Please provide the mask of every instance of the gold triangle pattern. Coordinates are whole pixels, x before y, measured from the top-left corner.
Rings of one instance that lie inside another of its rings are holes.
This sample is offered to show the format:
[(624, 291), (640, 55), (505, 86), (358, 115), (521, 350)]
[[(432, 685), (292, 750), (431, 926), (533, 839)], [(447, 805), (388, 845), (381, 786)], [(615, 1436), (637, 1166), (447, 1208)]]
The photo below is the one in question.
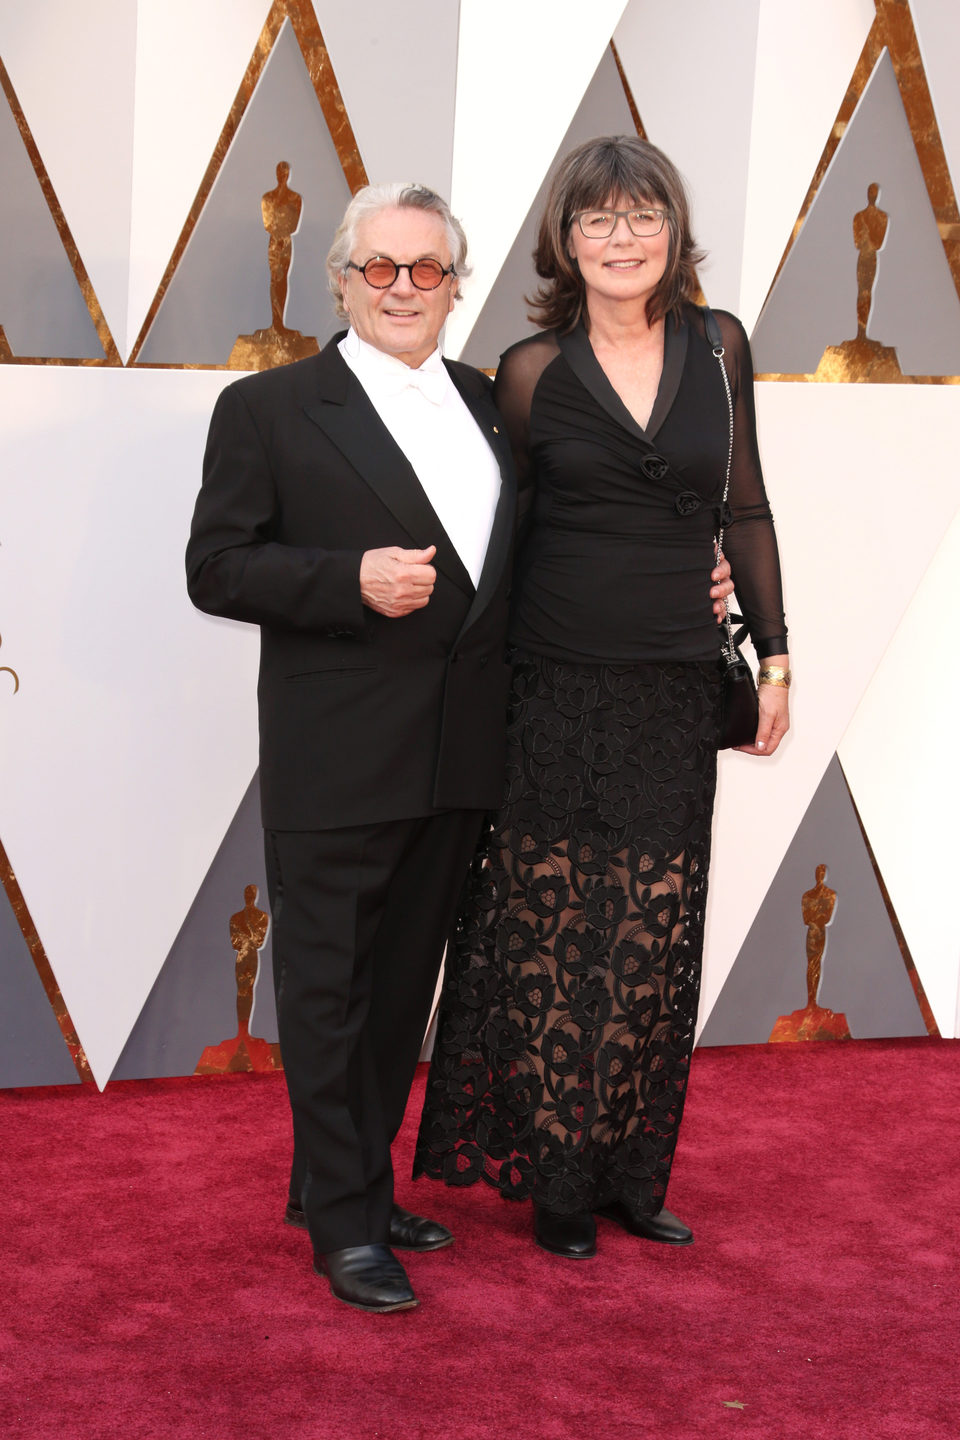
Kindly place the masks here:
[(648, 139), (636, 104), (614, 40), (610, 39), (610, 47), (621, 83), (623, 87), (629, 110), (638, 136), (643, 139)]
[(0, 363), (43, 365), (119, 366), (123, 363), (87, 272), (20, 103), (2, 59), (0, 59), (0, 87), (9, 105), (38, 182), (104, 351), (104, 357), (63, 358), (51, 357), (23, 357), (14, 355), (7, 339), (0, 328)]
[(866, 852), (873, 869), (879, 890), (927, 1031), (933, 1037), (942, 1038), (940, 1031), (915, 964), (887, 887), (885, 883), (847, 777), (841, 766), (841, 770), (853, 811), (862, 836)]
[[(960, 296), (960, 215), (908, 0), (875, 0), (876, 15), (765, 300), (769, 299), (812, 206), (835, 153), (884, 49), (889, 53), (917, 155), (955, 287)], [(867, 356), (863, 374), (840, 373), (824, 361), (815, 374), (758, 373), (756, 379), (767, 381), (861, 380), (872, 378), (888, 383), (960, 384), (960, 376), (903, 375), (880, 369), (873, 375), (866, 374)]]
[(94, 1080), (88, 1061), (47, 956), (27, 906), (15, 874), (2, 843), (0, 843), (0, 881), (28, 947), (38, 974), (81, 1082), (93, 1084)]
[[(623, 88), (630, 114), (638, 137), (645, 140), (650, 140), (644, 126), (614, 40), (610, 39), (610, 47)], [(695, 303), (702, 305), (708, 303), (701, 286), (694, 298)]]
[[(637, 135), (642, 139), (648, 139), (646, 132), (615, 42), (612, 38), (609, 46), (623, 90), (629, 113)], [(496, 367), (485, 366), (480, 368), (488, 377), (493, 378), (496, 373)], [(558, 150), (553, 163), (557, 163), (561, 157), (561, 152)], [(530, 211), (528, 211), (523, 223), (529, 218)], [(517, 243), (517, 235), (515, 235), (513, 244)]]
[[(302, 54), (348, 185), (353, 194), (368, 181), (366, 173), (311, 0), (274, 0), (212, 156), (160, 284), (127, 361), (128, 366), (135, 365), (164, 298), (220, 171), (242, 119), (285, 21), (289, 19)], [(179, 364), (175, 365), (155, 365), (150, 368), (196, 369), (219, 368), (205, 365)]]

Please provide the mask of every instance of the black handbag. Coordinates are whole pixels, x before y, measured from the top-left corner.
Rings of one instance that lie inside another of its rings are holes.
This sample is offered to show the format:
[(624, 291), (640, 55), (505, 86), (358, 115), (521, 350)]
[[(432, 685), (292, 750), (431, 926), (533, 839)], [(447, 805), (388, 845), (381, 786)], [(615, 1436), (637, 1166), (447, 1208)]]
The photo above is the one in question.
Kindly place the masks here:
[[(725, 616), (726, 639), (721, 648), (722, 691), (721, 714), (718, 746), (722, 749), (751, 744), (755, 740), (759, 722), (759, 707), (756, 683), (750, 666), (739, 647), (748, 634), (745, 624), (734, 634), (731, 621), (742, 617), (732, 617), (727, 609)], [(707, 337), (720, 367), (727, 401), (729, 420), (729, 440), (725, 483), (720, 514), (721, 518), (717, 540), (717, 560), (723, 556), (723, 540), (732, 462), (734, 423), (732, 396), (723, 357), (724, 351), (721, 332), (716, 318), (708, 307), (704, 307), (704, 320)]]
[(744, 625), (733, 635), (729, 614), (727, 619), (728, 641), (721, 651), (721, 665), (723, 669), (723, 683), (720, 728), (718, 745), (720, 749), (752, 744), (756, 737), (759, 720), (759, 710), (757, 688), (751, 668), (738, 646), (746, 637), (748, 629)]

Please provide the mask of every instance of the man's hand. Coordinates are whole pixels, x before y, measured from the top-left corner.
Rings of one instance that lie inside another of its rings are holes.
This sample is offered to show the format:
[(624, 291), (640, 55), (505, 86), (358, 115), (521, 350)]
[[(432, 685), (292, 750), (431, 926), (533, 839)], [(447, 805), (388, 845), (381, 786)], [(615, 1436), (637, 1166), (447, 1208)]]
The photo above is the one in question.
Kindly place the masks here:
[(363, 602), (372, 609), (390, 618), (399, 618), (427, 606), (436, 580), (436, 571), (430, 563), (436, 552), (435, 545), (422, 550), (390, 547), (366, 551), (363, 555), (360, 568), (360, 588)]
[(733, 592), (734, 586), (731, 578), (731, 568), (725, 556), (722, 556), (711, 574), (711, 579), (715, 582), (710, 590), (710, 595), (713, 601), (713, 610), (717, 618), (717, 625), (722, 624), (726, 613), (726, 598)]

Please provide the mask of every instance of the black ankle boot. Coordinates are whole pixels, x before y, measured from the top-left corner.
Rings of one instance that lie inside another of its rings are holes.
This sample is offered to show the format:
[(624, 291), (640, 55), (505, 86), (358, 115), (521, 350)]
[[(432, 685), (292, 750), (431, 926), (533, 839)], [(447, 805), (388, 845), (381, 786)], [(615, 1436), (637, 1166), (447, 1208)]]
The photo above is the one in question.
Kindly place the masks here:
[(596, 1254), (596, 1226), (592, 1215), (588, 1212), (567, 1216), (559, 1216), (534, 1203), (534, 1241), (542, 1248), (554, 1254), (576, 1259), (588, 1258)]
[(627, 1202), (620, 1200), (596, 1210), (596, 1214), (613, 1221), (634, 1236), (661, 1243), (680, 1246), (693, 1243), (694, 1236), (690, 1228), (664, 1207), (654, 1216), (643, 1216)]

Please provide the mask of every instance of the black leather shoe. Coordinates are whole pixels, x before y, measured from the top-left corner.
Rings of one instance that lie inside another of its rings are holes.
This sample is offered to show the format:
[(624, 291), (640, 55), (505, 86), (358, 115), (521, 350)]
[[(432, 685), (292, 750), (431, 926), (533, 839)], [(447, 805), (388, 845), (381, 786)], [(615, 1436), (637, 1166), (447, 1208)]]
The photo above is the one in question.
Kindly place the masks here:
[[(453, 1234), (439, 1222), (415, 1215), (395, 1203), (391, 1210), (389, 1229), (389, 1244), (392, 1248), (420, 1252), (436, 1250), (453, 1244)], [(285, 1211), (284, 1222), (294, 1227), (307, 1229), (307, 1222), (303, 1209), (294, 1201), (288, 1201)]]
[(596, 1252), (596, 1227), (592, 1214), (586, 1212), (570, 1216), (559, 1216), (535, 1204), (534, 1209), (534, 1237), (537, 1245), (551, 1253), (574, 1259), (591, 1258)]
[(437, 1250), (453, 1243), (454, 1237), (450, 1230), (438, 1222), (413, 1214), (397, 1204), (393, 1204), (389, 1224), (389, 1243), (391, 1247), (402, 1250), (423, 1252)]
[(644, 1239), (677, 1246), (690, 1245), (694, 1239), (692, 1230), (664, 1207), (655, 1216), (641, 1216), (626, 1201), (618, 1201), (597, 1210), (597, 1214), (613, 1221), (631, 1234)]
[(387, 1245), (377, 1244), (346, 1248), (315, 1256), (314, 1267), (317, 1274), (327, 1274), (332, 1293), (344, 1303), (368, 1312), (385, 1313), (413, 1308), (419, 1304), (404, 1270)]

